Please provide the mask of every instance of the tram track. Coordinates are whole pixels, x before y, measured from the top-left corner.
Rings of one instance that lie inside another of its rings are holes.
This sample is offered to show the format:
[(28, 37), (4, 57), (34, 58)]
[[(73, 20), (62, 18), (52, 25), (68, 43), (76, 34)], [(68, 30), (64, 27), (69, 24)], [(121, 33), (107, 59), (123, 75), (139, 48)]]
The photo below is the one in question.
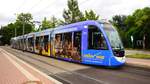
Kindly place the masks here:
[[(28, 53), (19, 52), (13, 49), (8, 48), (4, 50), (6, 50), (6, 51), (16, 56), (22, 60), (25, 61), (30, 64), (37, 67), (39, 69), (44, 70), (44, 72), (49, 73), (51, 74), (48, 74), (48, 75), (60, 80), (61, 81), (66, 84), (75, 84), (73, 83), (72, 82), (61, 77), (59, 76), (61, 75), (57, 76), (59, 75), (52, 73), (54, 72), (50, 72), (50, 71), (46, 69), (41, 67), (41, 66), (35, 64), (29, 61), (24, 59), (23, 57), (17, 55), (19, 55), (26, 56), (34, 60), (36, 60), (42, 63), (46, 64), (50, 66), (52, 66), (56, 68), (64, 71), (70, 74), (77, 75), (75, 76), (81, 77), (88, 80), (88, 81), (92, 80), (94, 82), (91, 84), (110, 84), (103, 81), (99, 80), (101, 79), (96, 79), (91, 77), (77, 72), (73, 72), (64, 68), (57, 66), (54, 65), (46, 62), (44, 61), (31, 56), (32, 55), (26, 54)], [(20, 53), (22, 54), (17, 54)], [(14, 52), (11, 52), (12, 51)]]
[[(3, 49), (7, 50), (7, 51), (21, 59), (29, 63), (35, 67), (46, 73), (46, 74), (55, 78), (61, 81), (65, 84), (85, 84), (83, 83), (92, 84), (118, 84), (123, 83), (121, 84), (126, 84), (126, 81), (129, 84), (149, 84), (150, 82), (150, 74), (149, 70), (140, 68), (133, 67), (129, 66), (125, 66), (120, 69), (115, 70), (113, 69), (107, 69), (102, 67), (98, 67), (88, 66), (88, 68), (86, 69), (80, 69), (75, 71), (71, 71), (67, 69), (64, 67), (57, 66), (53, 64), (52, 64), (48, 61), (41, 59), (42, 58), (56, 60), (56, 59), (44, 56), (40, 56), (38, 55), (34, 57), (33, 55), (37, 55), (31, 53), (19, 51), (15, 49), (11, 49), (10, 47), (4, 47)], [(60, 74), (51, 72), (51, 71), (45, 68), (41, 67), (41, 66), (34, 63), (25, 59), (24, 58), (24, 57), (28, 57), (28, 59), (30, 59), (38, 61), (38, 62), (43, 63), (50, 66), (54, 66), (53, 67), (63, 71), (65, 71), (65, 72)], [(77, 77), (77, 82), (76, 83), (69, 78), (67, 78), (66, 74), (75, 78)], [(64, 62), (73, 65), (77, 65), (76, 63), (72, 63)], [(83, 64), (79, 64), (79, 66), (81, 65)], [(59, 59), (58, 61), (60, 61)], [(87, 80), (89, 81), (86, 81)]]

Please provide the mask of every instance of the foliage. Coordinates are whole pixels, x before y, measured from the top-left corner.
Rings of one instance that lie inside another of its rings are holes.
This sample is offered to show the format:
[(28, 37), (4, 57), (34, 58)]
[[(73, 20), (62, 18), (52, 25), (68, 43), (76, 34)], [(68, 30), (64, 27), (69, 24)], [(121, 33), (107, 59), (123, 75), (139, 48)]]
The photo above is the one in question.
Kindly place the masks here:
[[(148, 7), (146, 7), (142, 9), (137, 9), (132, 15), (128, 15), (127, 17), (119, 15), (114, 16), (112, 22), (114, 25), (115, 26), (116, 26), (122, 38), (123, 42), (124, 43), (126, 47), (132, 47), (131, 41), (130, 37), (133, 36), (134, 40), (133, 41), (133, 47), (136, 48), (148, 48), (146, 49), (150, 48), (150, 43), (149, 45), (150, 39), (150, 8)], [(138, 41), (140, 40), (142, 41), (142, 45), (141, 46), (137, 45), (137, 41)]]
[(64, 9), (63, 13), (63, 17), (65, 21), (65, 23), (69, 24), (71, 23), (80, 22), (78, 21), (92, 20), (98, 20), (99, 19), (99, 15), (96, 15), (93, 10), (90, 10), (89, 13), (86, 9), (85, 13), (82, 13), (79, 8), (77, 0), (68, 0), (68, 5), (67, 3), (68, 7), (68, 10)]
[(29, 13), (20, 13), (22, 14), (18, 14), (16, 22), (14, 24), (17, 32), (17, 36), (20, 35), (24, 34), (22, 33), (23, 31), (23, 24), (25, 28), (24, 29), (25, 32), (23, 33), (26, 34), (32, 32), (34, 29), (34, 27), (32, 19), (33, 19), (31, 14)]
[(11, 23), (9, 24), (8, 25), (8, 26), (1, 27), (0, 31), (1, 31), (2, 38), (1, 39), (3, 44), (9, 44), (9, 39), (10, 41), (11, 37), (16, 36), (14, 34), (15, 30), (13, 30), (15, 26), (13, 26), (15, 25)]
[(128, 16), (122, 15), (116, 15), (112, 18), (113, 20), (113, 24), (120, 30), (124, 30), (125, 31), (126, 30), (126, 26), (125, 21), (127, 17)]
[[(129, 31), (127, 32), (130, 32), (130, 36), (132, 33), (133, 37), (134, 35), (135, 41), (138, 40), (143, 40), (143, 44), (143, 48), (150, 48), (150, 43), (149, 45), (150, 39), (150, 8), (148, 7), (146, 7), (142, 9), (138, 9), (133, 13), (132, 17), (133, 15), (134, 19), (128, 19), (126, 21), (129, 25), (129, 23), (132, 24), (129, 22), (134, 22), (130, 27)], [(145, 44), (147, 46), (144, 47)], [(131, 16), (129, 17), (131, 18)], [(137, 47), (136, 45), (135, 47)]]
[(51, 19), (51, 27), (54, 28), (56, 27), (58, 22), (56, 17), (52, 16)]
[(10, 39), (13, 37), (15, 37), (15, 29), (16, 31), (16, 36), (22, 35), (23, 33), (23, 23), (24, 25), (24, 30), (25, 30), (24, 34), (26, 34), (32, 32), (34, 30), (34, 26), (32, 20), (33, 19), (31, 14), (29, 13), (20, 13), (22, 14), (18, 14), (17, 19), (14, 23), (11, 23), (3, 27), (1, 27), (0, 31), (2, 36), (1, 41), (2, 39), (3, 44), (9, 44)]
[(121, 37), (123, 43), (127, 43), (125, 44), (123, 45), (126, 46), (128, 45), (128, 43), (126, 39), (125, 32), (126, 34), (127, 28), (125, 22), (125, 21), (127, 17), (128, 16), (122, 15), (116, 15), (112, 17), (112, 22), (111, 20), (112, 23), (117, 29)]
[(48, 20), (47, 20), (46, 16), (42, 22), (42, 30), (46, 29), (51, 27), (50, 21)]
[(26, 23), (30, 24), (32, 22), (32, 18), (33, 19), (31, 14), (29, 13), (22, 13), (17, 16), (17, 20), (15, 20), (22, 23)]
[(60, 19), (59, 21), (56, 17), (52, 16), (50, 20), (47, 20), (45, 16), (44, 20), (42, 22), (42, 30), (50, 28), (54, 28), (59, 25), (61, 25), (59, 23)]
[(64, 9), (63, 16), (65, 20), (65, 22), (69, 24), (69, 23), (73, 23), (81, 21), (84, 21), (85, 19), (83, 14), (79, 9), (78, 3), (77, 0), (68, 0), (68, 5), (67, 3), (68, 7), (68, 10)]
[(60, 19), (58, 19), (57, 24), (58, 26), (65, 25), (66, 25), (66, 22)]
[(85, 19), (88, 20), (98, 20), (99, 19), (99, 15), (96, 15), (93, 10), (88, 11), (90, 12), (86, 11), (85, 12)]

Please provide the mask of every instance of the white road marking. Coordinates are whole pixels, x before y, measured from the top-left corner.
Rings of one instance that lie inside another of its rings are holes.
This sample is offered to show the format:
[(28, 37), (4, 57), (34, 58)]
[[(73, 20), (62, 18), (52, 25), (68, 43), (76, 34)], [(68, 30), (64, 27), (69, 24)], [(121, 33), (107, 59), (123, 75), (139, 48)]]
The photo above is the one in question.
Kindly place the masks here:
[(55, 79), (51, 77), (40, 71), (30, 65), (22, 60), (21, 60), (12, 54), (9, 53), (3, 49), (2, 48), (3, 51), (18, 61), (24, 64), (30, 68), (37, 72), (41, 75), (52, 81), (56, 84), (64, 84)]
[(3, 53), (6, 58), (14, 65), (15, 65), (17, 69), (27, 77), (27, 79), (29, 79), (31, 81), (39, 81), (39, 79), (34, 76), (24, 68), (15, 61), (10, 57), (6, 54), (4, 53)]

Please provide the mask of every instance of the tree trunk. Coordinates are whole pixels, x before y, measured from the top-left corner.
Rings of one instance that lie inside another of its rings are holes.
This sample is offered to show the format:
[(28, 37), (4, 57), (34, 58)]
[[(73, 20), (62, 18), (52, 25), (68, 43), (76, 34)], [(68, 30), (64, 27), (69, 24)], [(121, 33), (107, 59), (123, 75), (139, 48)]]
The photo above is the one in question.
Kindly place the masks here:
[(145, 35), (144, 33), (143, 40), (143, 49), (145, 49), (145, 38), (146, 40)]

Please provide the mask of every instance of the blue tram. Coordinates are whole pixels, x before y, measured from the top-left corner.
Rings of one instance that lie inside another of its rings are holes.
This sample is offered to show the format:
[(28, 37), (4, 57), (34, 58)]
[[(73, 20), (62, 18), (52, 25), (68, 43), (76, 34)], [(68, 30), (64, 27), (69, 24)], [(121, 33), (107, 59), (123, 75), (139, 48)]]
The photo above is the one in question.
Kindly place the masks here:
[(122, 43), (116, 30), (110, 23), (102, 21), (98, 21), (88, 20), (90, 21), (86, 21), (70, 24), (65, 26), (61, 26), (53, 29), (47, 29), (39, 32), (35, 32), (31, 33), (21, 36), (15, 37), (11, 39), (11, 45), (14, 49), (15, 48), (28, 51), (39, 54), (57, 58), (69, 61), (77, 62), (85, 64), (97, 65), (108, 66), (120, 66), (124, 64), (125, 62), (125, 52)]

